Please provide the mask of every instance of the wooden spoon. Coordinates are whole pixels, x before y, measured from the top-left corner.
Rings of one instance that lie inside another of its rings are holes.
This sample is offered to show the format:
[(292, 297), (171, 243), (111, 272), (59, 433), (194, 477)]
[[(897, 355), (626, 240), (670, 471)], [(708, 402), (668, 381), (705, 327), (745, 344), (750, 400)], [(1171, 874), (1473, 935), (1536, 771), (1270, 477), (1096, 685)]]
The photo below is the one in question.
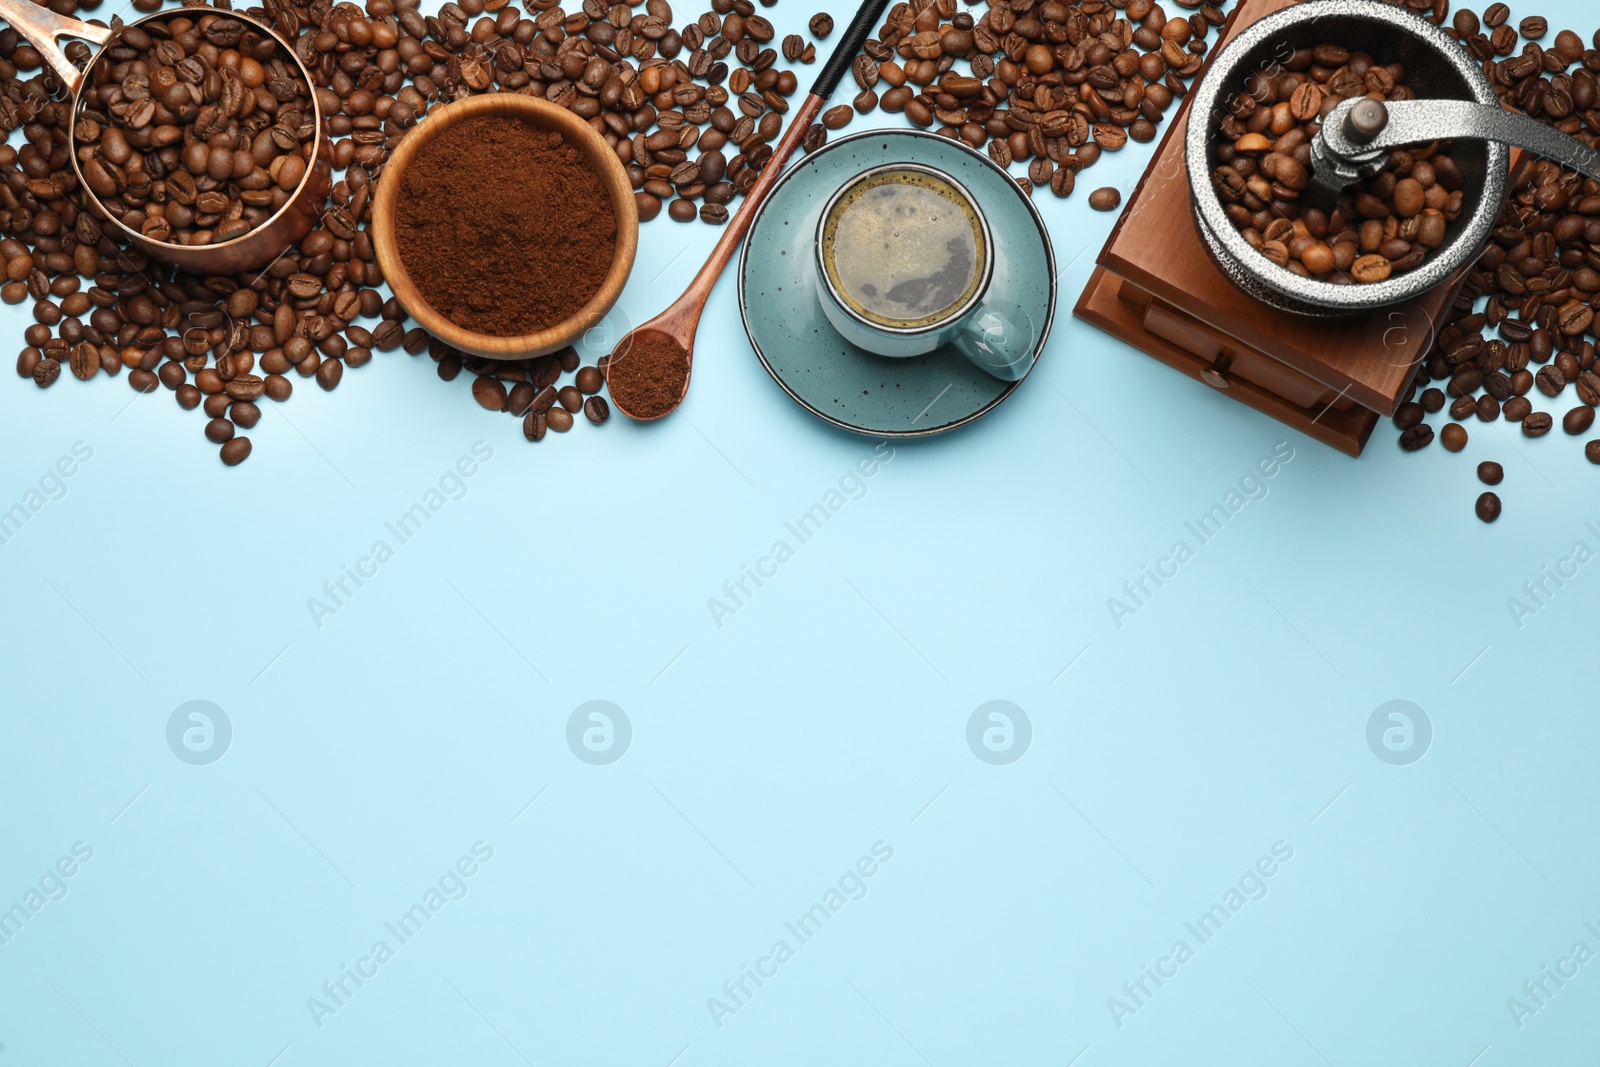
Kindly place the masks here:
[(658, 419), (674, 411), (687, 394), (692, 367), (694, 339), (703, 310), (722, 271), (738, 249), (761, 206), (777, 182), (785, 164), (821, 112), (887, 6), (889, 0), (866, 0), (853, 18), (801, 104), (791, 114), (788, 127), (706, 261), (683, 294), (665, 310), (621, 338), (606, 366), (608, 383), (615, 364), (619, 366), (636, 343), (670, 344), (684, 353), (682, 391), (671, 407), (645, 414), (627, 410), (612, 390), (612, 404), (629, 417), (643, 422)]

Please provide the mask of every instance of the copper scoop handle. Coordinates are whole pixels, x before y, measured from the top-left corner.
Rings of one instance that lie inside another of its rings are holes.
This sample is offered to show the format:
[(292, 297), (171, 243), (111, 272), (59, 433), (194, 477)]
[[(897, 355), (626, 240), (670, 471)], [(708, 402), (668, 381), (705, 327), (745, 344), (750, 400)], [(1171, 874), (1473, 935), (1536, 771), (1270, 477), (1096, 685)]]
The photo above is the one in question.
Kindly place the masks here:
[(61, 79), (70, 94), (76, 95), (83, 79), (83, 72), (67, 58), (59, 43), (62, 38), (79, 38), (100, 47), (106, 44), (116, 35), (112, 29), (83, 22), (57, 13), (30, 0), (0, 0), (0, 17), (33, 45)]

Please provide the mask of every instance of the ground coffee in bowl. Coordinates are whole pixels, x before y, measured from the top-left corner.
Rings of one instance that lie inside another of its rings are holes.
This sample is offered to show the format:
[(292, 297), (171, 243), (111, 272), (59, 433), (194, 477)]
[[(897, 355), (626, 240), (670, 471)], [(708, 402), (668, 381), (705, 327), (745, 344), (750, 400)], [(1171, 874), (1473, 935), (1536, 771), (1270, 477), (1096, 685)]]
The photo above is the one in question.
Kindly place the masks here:
[(511, 116), (489, 114), (470, 118), (449, 127), (423, 147), (405, 171), (396, 196), (394, 234), (399, 255), (413, 284), (432, 308), (463, 329), (513, 338), (555, 327), (580, 312), (604, 284), (615, 256), (617, 235), (616, 215), (605, 185), (578, 150), (558, 132), (537, 128)]

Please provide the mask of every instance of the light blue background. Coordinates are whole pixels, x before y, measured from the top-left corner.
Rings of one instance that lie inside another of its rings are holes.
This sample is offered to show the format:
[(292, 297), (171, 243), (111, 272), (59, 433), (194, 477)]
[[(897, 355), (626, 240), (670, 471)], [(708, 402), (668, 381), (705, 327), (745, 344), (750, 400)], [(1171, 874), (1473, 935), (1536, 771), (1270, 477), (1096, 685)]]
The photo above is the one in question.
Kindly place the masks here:
[[(1587, 565), (1519, 630), (1506, 602), (1580, 540), (1600, 549), (1600, 474), (1561, 433), (1536, 441), (1474, 422), (1466, 453), (1401, 454), (1386, 423), (1357, 462), (1213, 393), (1068, 316), (1114, 218), (1087, 209), (1092, 187), (1131, 187), (1151, 148), (1132, 144), (1087, 174), (1071, 202), (1040, 197), (1063, 269), (1058, 327), (1032, 379), (987, 419), (939, 440), (895, 444), (892, 459), (734, 615), (715, 626), (706, 604), (875, 447), (818, 423), (782, 395), (747, 348), (728, 277), (707, 308), (689, 402), (661, 425), (585, 425), (535, 446), (419, 358), (382, 354), (328, 396), (299, 378), (290, 403), (267, 407), (248, 463), (229, 471), (167, 391), (135, 397), (124, 378), (0, 388), (0, 507), (9, 507), (80, 440), (94, 455), (0, 552), (4, 773), (0, 777), (0, 908), (9, 907), (80, 840), (94, 856), (0, 951), (0, 1065), (701, 1064), (1573, 1064), (1594, 1058), (1600, 962), (1591, 962), (1519, 1030), (1506, 1002), (1600, 924), (1592, 617), (1600, 566)], [(494, 858), (319, 1029), (306, 1002), (356, 960), (478, 840)], [(1282, 441), (1294, 459), (1120, 629), (1106, 605)], [(716, 234), (652, 222), (611, 334), (667, 304)], [(199, 698), (226, 709), (232, 747), (210, 767), (179, 762), (164, 735), (174, 708)], [(567, 717), (592, 698), (625, 708), (634, 736), (621, 761), (593, 767), (567, 747)], [(1434, 736), (1421, 762), (1392, 767), (1367, 747), (1367, 719), (1394, 698), (1425, 708)], [(995, 698), (1024, 708), (1034, 735), (1021, 761), (994, 767), (967, 748), (967, 718)], [(408, 544), (384, 529), (481, 440), (494, 455)], [(807, 945), (784, 930), (880, 840), (894, 853)], [(1185, 931), (1279, 841), (1294, 854), (1207, 945)], [(395, 556), (319, 629), (306, 603), (381, 538)], [(796, 954), (718, 1028), (706, 1003), (782, 938)], [(1118, 1028), (1106, 1003), (1182, 938), (1195, 955)], [(1503, 461), (1505, 517), (1490, 527), (1472, 517), (1477, 460)], [(801, 28), (811, 10), (787, 3), (773, 12), (780, 34)], [(1548, 6), (1552, 25), (1592, 22), (1572, 0)], [(10, 307), (0, 324), (18, 345), (27, 314)]]

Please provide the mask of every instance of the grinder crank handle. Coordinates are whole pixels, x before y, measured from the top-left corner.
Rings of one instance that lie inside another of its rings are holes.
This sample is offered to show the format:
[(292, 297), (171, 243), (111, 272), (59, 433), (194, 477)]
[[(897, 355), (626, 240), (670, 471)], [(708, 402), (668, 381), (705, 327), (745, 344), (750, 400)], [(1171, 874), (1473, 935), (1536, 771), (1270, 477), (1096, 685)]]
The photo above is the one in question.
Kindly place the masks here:
[(1470, 139), (1496, 141), (1527, 150), (1600, 182), (1600, 151), (1535, 119), (1500, 108), (1469, 101), (1431, 99), (1385, 102), (1365, 96), (1343, 102), (1330, 113), (1312, 144), (1313, 182), (1334, 193), (1381, 170), (1393, 148), (1450, 139)]

